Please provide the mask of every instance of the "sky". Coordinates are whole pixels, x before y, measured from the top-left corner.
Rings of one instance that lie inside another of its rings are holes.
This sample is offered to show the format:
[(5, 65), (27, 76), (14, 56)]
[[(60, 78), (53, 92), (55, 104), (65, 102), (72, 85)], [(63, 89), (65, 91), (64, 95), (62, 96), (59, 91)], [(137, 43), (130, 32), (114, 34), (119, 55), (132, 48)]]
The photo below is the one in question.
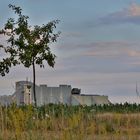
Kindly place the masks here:
[[(45, 62), (45, 68), (41, 69), (37, 66), (36, 68), (37, 84), (46, 84), (49, 86), (59, 86), (59, 84), (68, 84), (81, 89), (82, 94), (92, 94), (107, 95), (112, 103), (122, 103), (126, 102), (133, 103), (140, 103), (140, 98), (136, 93), (136, 81), (138, 85), (138, 90), (140, 93), (140, 0), (39, 0), (41, 1), (33, 0), (8, 0), (4, 1), (1, 1), (0, 8), (0, 28), (3, 28), (6, 22), (9, 17), (15, 17), (14, 13), (8, 8), (8, 4), (12, 4), (19, 6), (23, 9), (23, 14), (30, 16), (29, 23), (32, 25), (41, 25), (56, 19), (60, 20), (60, 22), (57, 26), (57, 31), (61, 31), (61, 34), (56, 43), (50, 46), (53, 53), (57, 55), (55, 67), (51, 69)], [(0, 77), (0, 95), (11, 94), (15, 91), (15, 82), (21, 80), (32, 80), (32, 68), (28, 69), (21, 65), (11, 68), (9, 73), (4, 77)], [(0, 36), (1, 45), (4, 41), (4, 37)], [(1, 51), (0, 53), (1, 58), (3, 57)]]

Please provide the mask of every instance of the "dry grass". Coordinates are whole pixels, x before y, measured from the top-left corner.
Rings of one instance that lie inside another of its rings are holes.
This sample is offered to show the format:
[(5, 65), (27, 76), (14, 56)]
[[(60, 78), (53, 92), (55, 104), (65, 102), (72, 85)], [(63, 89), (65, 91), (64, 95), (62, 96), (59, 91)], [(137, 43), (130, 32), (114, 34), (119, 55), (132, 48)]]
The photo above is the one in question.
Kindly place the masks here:
[(45, 115), (41, 114), (38, 113), (38, 111), (34, 111), (33, 107), (31, 106), (26, 107), (26, 109), (19, 108), (15, 106), (16, 107), (5, 108), (0, 107), (0, 140), (56, 140), (139, 140), (140, 138), (139, 133), (140, 135), (140, 113), (131, 113), (127, 114), (119, 113), (97, 113), (97, 114), (93, 112), (86, 113), (82, 111), (84, 110), (79, 110), (76, 112), (70, 115), (64, 115), (64, 111), (60, 112), (63, 114), (56, 116), (52, 114), (54, 113), (50, 112), (50, 113), (46, 111), (46, 112), (43, 113), (49, 113), (49, 117)]

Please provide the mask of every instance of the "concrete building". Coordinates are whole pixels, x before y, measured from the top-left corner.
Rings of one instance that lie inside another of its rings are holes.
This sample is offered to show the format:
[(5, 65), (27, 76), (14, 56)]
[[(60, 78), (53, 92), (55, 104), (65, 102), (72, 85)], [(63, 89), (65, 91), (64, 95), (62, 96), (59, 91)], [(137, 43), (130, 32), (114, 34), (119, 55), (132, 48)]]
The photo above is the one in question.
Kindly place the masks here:
[(15, 95), (14, 94), (12, 95), (6, 95), (0, 96), (0, 104), (4, 106), (7, 106), (13, 103), (14, 101), (15, 103)]
[[(59, 85), (59, 87), (48, 87), (47, 85), (43, 85), (37, 86), (36, 84), (36, 93), (37, 105), (40, 106), (42, 105), (51, 103), (58, 104), (60, 103), (70, 105), (88, 105), (88, 106), (96, 104), (98, 105), (101, 104), (109, 104), (108, 96), (93, 95), (89, 95), (81, 94), (80, 91), (81, 93), (80, 89), (76, 88), (73, 88), (69, 85)], [(18, 81), (20, 82), (16, 82), (16, 90), (14, 94), (16, 95), (16, 101), (17, 105), (32, 104), (34, 104), (33, 87), (33, 83), (26, 81)]]
[[(37, 105), (40, 106), (46, 104), (52, 103), (57, 104), (61, 103), (70, 105), (71, 103), (71, 86), (69, 85), (59, 85), (59, 87), (48, 87), (47, 85), (43, 85), (37, 86), (36, 84), (36, 93)], [(32, 104), (34, 104), (33, 86), (33, 83), (25, 81), (18, 81), (20, 82), (16, 82), (16, 90), (14, 94), (16, 95), (16, 101), (17, 105)]]
[(23, 81), (18, 81), (20, 82), (16, 82), (16, 90), (14, 94), (15, 94), (15, 98), (17, 105), (21, 105), (28, 104), (26, 105), (32, 104), (34, 99), (32, 95), (32, 83), (31, 82)]
[[(39, 85), (41, 86), (36, 85), (36, 92), (37, 106), (39, 106), (51, 103), (56, 104), (63, 103), (61, 104), (74, 105), (88, 105), (88, 106), (96, 104), (97, 105), (104, 104), (108, 104), (111, 102), (108, 100), (108, 96), (100, 95), (91, 95), (81, 94), (81, 90), (77, 88), (72, 88), (71, 85), (60, 85), (57, 87), (49, 87), (46, 85)], [(0, 104), (3, 105), (9, 105), (14, 102), (18, 105), (25, 105), (34, 104), (33, 85), (33, 83), (26, 81), (17, 81), (16, 84), (15, 93), (12, 95), (7, 95), (9, 96), (3, 95), (5, 96), (0, 96)]]

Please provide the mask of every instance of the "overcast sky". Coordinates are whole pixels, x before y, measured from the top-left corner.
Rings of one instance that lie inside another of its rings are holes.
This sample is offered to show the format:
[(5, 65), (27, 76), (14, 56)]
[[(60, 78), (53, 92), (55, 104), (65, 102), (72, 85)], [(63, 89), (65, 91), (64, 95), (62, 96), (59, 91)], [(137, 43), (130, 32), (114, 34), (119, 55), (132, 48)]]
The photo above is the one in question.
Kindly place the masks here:
[[(14, 17), (14, 13), (8, 8), (8, 4), (14, 4), (22, 7), (24, 14), (30, 17), (29, 21), (31, 25), (41, 25), (58, 18), (61, 21), (57, 27), (57, 30), (62, 32), (57, 42), (51, 46), (52, 50), (57, 56), (55, 67), (54, 69), (50, 68), (46, 64), (44, 69), (37, 68), (37, 84), (46, 84), (49, 86), (57, 86), (60, 84), (69, 84), (73, 87), (81, 88), (82, 94), (93, 94), (108, 95), (111, 102), (135, 102), (140, 103), (140, 99), (136, 94), (136, 81), (138, 84), (138, 89), (140, 93), (140, 0), (12, 0), (6, 0), (0, 2), (0, 28), (2, 28), (9, 17)], [(25, 80), (28, 76), (28, 80), (32, 80), (32, 69), (27, 69), (22, 66), (18, 66), (11, 69), (9, 74), (4, 77), (0, 77), (0, 95), (7, 94), (12, 94), (14, 91), (14, 85), (17, 80)], [(1, 43), (3, 42), (3, 37), (0, 35)], [(2, 51), (0, 54), (2, 57)]]

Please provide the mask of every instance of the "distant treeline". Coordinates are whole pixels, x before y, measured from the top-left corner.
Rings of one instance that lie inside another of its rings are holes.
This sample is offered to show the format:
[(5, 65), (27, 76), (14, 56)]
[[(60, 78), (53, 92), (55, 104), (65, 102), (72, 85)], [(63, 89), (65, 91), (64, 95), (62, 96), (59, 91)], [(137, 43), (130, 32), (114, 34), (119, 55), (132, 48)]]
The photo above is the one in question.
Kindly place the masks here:
[(44, 105), (39, 107), (35, 107), (31, 105), (19, 106), (18, 106), (15, 104), (13, 104), (7, 107), (2, 107), (4, 111), (6, 109), (7, 111), (12, 109), (13, 110), (17, 108), (21, 109), (21, 110), (26, 112), (30, 107), (30, 112), (31, 110), (32, 114), (38, 114), (36, 115), (40, 118), (43, 117), (47, 114), (51, 116), (59, 117), (62, 116), (70, 116), (74, 114), (79, 112), (83, 112), (86, 116), (86, 114), (105, 113), (109, 113), (107, 112), (114, 113), (140, 113), (140, 104), (135, 104), (137, 103), (131, 104), (127, 103), (121, 104), (108, 104), (100, 105), (84, 106), (80, 105), (76, 106), (72, 106), (60, 104), (52, 104)]
[[(70, 115), (74, 113), (76, 113), (80, 111), (80, 112), (82, 111), (84, 113), (105, 113), (109, 112), (116, 113), (140, 113), (140, 104), (135, 104), (137, 103), (132, 104), (125, 102), (127, 103), (113, 104), (96, 105), (88, 106), (84, 105), (86, 106), (79, 105), (77, 106), (71, 106), (60, 104), (58, 105), (54, 104), (50, 104), (46, 105), (36, 108), (37, 109), (39, 113), (44, 112), (46, 112), (50, 114), (50, 113), (56, 116), (57, 116), (63, 113), (65, 115)], [(23, 106), (22, 108), (24, 108)], [(26, 109), (26, 106), (25, 107)]]
[(91, 106), (91, 107), (95, 109), (95, 112), (102, 112), (100, 113), (104, 112), (103, 113), (107, 112), (118, 113), (139, 113), (140, 111), (140, 104), (135, 104), (137, 103), (132, 104), (125, 102), (127, 103), (119, 104), (118, 103), (116, 104), (101, 105), (95, 106), (97, 105)]

